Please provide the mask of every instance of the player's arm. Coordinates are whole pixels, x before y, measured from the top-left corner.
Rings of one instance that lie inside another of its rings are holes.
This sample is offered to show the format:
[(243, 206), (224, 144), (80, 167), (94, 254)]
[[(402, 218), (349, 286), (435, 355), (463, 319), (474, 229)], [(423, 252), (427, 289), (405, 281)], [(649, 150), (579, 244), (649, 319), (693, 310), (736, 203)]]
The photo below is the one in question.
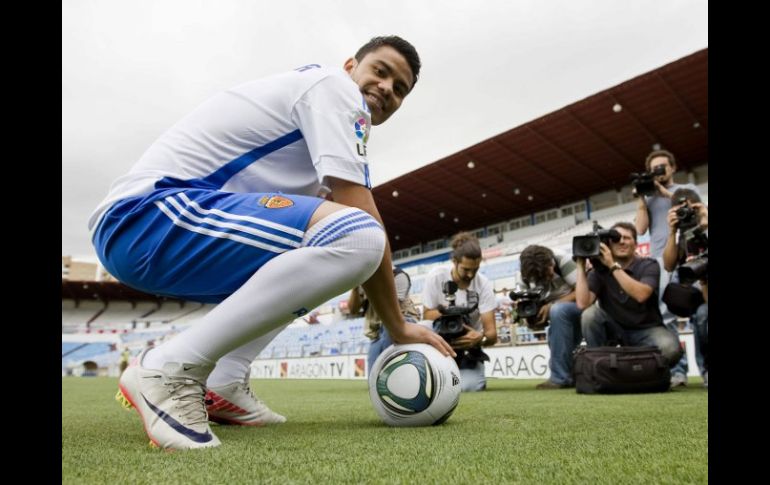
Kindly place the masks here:
[[(411, 343), (426, 343), (432, 345), (445, 355), (456, 355), (448, 343), (441, 337), (433, 331), (419, 325), (409, 324), (405, 322), (401, 313), (396, 294), (392, 266), (390, 245), (386, 237), (386, 246), (380, 266), (372, 276), (362, 285), (369, 300), (385, 325), (393, 341), (400, 344)], [(327, 177), (328, 183), (331, 189), (335, 202), (364, 210), (371, 215), (384, 226), (370, 190), (362, 185), (333, 177)]]

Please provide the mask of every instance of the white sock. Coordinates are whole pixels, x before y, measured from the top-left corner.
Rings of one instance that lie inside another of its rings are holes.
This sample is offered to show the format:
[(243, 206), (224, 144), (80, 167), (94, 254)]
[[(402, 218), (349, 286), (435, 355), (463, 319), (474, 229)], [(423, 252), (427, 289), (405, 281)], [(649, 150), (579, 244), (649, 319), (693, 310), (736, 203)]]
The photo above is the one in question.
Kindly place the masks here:
[(251, 364), (259, 354), (286, 326), (282, 325), (273, 330), (242, 346), (230, 352), (218, 360), (214, 369), (208, 377), (206, 384), (208, 388), (212, 388), (224, 386), (236, 382), (242, 382), (248, 373), (250, 369)]
[[(165, 362), (180, 362), (205, 365), (213, 364), (228, 353), (238, 349), (230, 363), (244, 362), (250, 355), (245, 355), (247, 344), (275, 329), (281, 328), (326, 301), (366, 281), (380, 265), (385, 247), (385, 234), (378, 222), (364, 211), (354, 208), (347, 208), (329, 215), (306, 231), (301, 247), (278, 255), (260, 268), (246, 283), (189, 329), (147, 353), (142, 366), (149, 368), (161, 368)], [(261, 349), (256, 343), (250, 350), (252, 354), (249, 364)]]

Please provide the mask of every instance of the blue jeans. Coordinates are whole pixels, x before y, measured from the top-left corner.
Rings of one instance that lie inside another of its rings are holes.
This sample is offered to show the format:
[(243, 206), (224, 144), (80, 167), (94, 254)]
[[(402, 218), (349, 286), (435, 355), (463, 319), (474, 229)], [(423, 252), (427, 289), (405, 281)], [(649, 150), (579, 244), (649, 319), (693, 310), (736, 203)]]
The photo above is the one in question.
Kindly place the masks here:
[(672, 368), (676, 365), (682, 356), (682, 352), (678, 337), (670, 330), (662, 325), (649, 328), (633, 330), (624, 329), (596, 304), (582, 311), (581, 320), (582, 332), (588, 347), (597, 347), (605, 345), (609, 336), (615, 335), (621, 338), (625, 346), (656, 346)]
[(549, 364), (551, 373), (550, 381), (557, 384), (566, 385), (573, 385), (574, 381), (572, 373), (573, 363), (573, 352), (579, 344), (582, 337), (581, 328), (581, 311), (574, 302), (556, 302), (550, 307), (549, 318), (550, 323), (547, 329), (548, 343), (550, 351), (550, 357)]
[(691, 320), (693, 326), (695, 346), (696, 355), (695, 356), (701, 375), (708, 371), (708, 303), (702, 303), (698, 308)]
[(460, 369), (461, 385), (461, 392), (476, 392), (485, 390), (486, 386), (486, 379), (484, 373), (485, 367), (483, 362), (477, 362), (475, 368), (465, 369)]
[[(689, 368), (686, 351), (683, 351), (681, 357), (677, 363), (671, 368), (671, 374), (681, 374), (687, 376)], [(678, 330), (677, 321), (673, 320), (665, 324), (666, 328), (675, 334), (678, 340), (679, 338), (679, 334)], [(696, 355), (696, 361), (697, 359), (697, 353)]]
[(393, 343), (384, 325), (381, 324), (378, 338), (372, 341), (369, 347), (367, 358), (368, 367), (367, 368), (367, 376), (370, 373), (374, 363), (378, 356), (388, 347)]
[[(672, 278), (671, 273), (664, 270), (663, 257), (656, 258), (661, 268), (661, 274), (658, 294), (659, 302), (659, 308), (665, 325), (669, 330), (673, 331), (678, 339), (679, 335), (676, 317), (668, 308), (662, 299), (666, 286), (671, 282), (679, 282), (676, 272)], [(671, 369), (671, 374), (678, 374), (687, 375), (689, 368), (686, 352), (683, 352), (681, 357), (677, 363)]]

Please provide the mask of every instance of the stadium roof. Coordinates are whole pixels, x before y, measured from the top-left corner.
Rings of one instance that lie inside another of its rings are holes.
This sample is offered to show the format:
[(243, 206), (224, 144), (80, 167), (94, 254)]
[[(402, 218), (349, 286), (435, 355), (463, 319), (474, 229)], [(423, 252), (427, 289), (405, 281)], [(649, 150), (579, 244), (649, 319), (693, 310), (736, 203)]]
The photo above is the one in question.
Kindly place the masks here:
[[(688, 169), (708, 163), (708, 48), (695, 53), (481, 142), (374, 188), (373, 194), (388, 231), (392, 251), (424, 242), (450, 236), (460, 230), (469, 230), (585, 199), (594, 194), (628, 185), (630, 172), (644, 171), (644, 160), (655, 144), (674, 153), (679, 169)], [(470, 161), (476, 166), (467, 168)]]
[(114, 300), (127, 301), (180, 301), (173, 298), (153, 295), (138, 291), (121, 283), (112, 281), (70, 281), (62, 279), (61, 288), (61, 299), (86, 300), (95, 300), (110, 301)]

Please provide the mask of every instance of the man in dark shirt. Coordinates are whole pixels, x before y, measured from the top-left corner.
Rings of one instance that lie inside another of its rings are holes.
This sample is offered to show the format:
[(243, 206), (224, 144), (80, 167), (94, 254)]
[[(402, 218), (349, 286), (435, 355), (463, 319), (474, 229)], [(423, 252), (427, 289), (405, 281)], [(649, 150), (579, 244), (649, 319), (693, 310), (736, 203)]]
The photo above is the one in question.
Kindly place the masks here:
[[(619, 242), (602, 243), (598, 259), (600, 264), (587, 275), (585, 267), (585, 258), (577, 258), (576, 302), (579, 308), (584, 310), (581, 319), (582, 332), (589, 348), (605, 345), (610, 336), (620, 340), (626, 346), (657, 346), (672, 367), (681, 358), (681, 350), (677, 336), (664, 326), (659, 309), (657, 292), (660, 275), (660, 265), (655, 259), (638, 257), (635, 253), (637, 233), (634, 225), (626, 222), (619, 222), (611, 227), (621, 235)], [(598, 305), (592, 305), (598, 300)]]

